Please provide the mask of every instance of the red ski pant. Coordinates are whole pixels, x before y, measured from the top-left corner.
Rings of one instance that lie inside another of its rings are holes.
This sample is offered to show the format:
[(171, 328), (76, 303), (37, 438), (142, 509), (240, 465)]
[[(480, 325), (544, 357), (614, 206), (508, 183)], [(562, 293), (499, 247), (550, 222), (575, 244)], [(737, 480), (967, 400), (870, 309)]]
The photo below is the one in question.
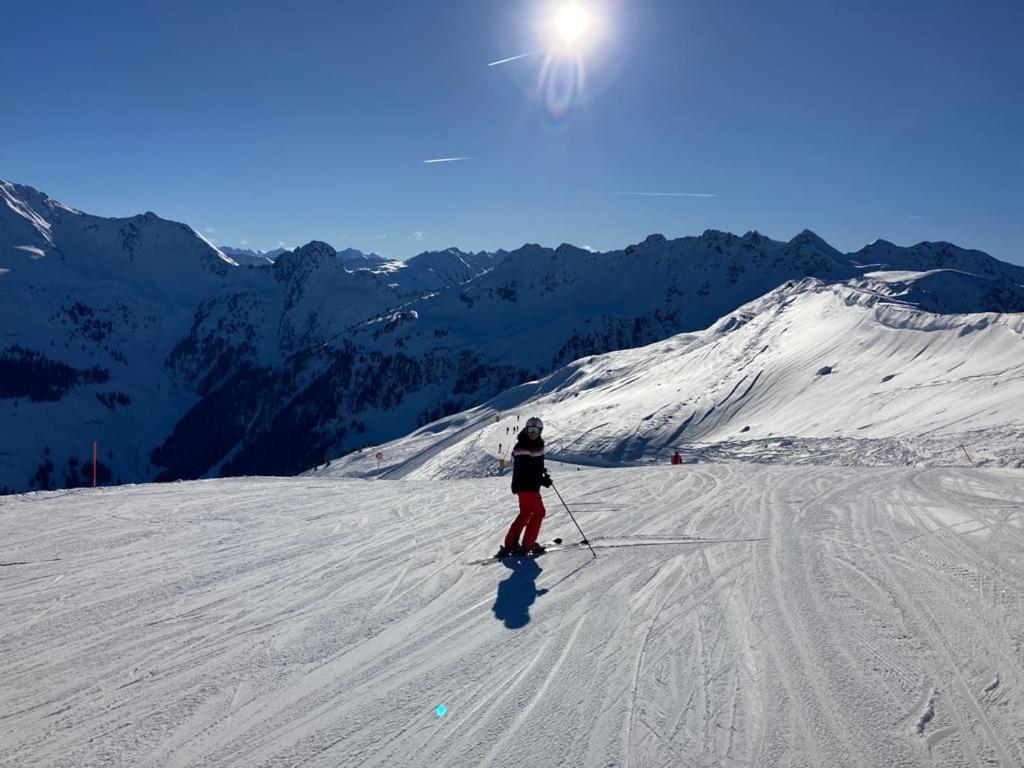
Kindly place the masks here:
[(519, 542), (520, 533), (523, 533), (522, 546), (529, 550), (536, 543), (546, 511), (539, 492), (518, 492), (518, 497), (520, 512), (511, 525), (505, 538), (505, 547), (515, 547)]

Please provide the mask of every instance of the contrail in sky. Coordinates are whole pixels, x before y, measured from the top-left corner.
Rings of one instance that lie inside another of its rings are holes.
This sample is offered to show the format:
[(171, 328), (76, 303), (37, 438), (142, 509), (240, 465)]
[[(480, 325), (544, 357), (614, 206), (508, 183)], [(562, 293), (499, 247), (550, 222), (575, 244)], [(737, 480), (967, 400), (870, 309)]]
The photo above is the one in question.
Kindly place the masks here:
[(488, 63), (488, 66), (491, 67), (507, 63), (514, 61), (533, 55), (533, 52), (523, 54), (511, 57)]
[(423, 163), (428, 164), (443, 163), (461, 161), (471, 159), (470, 157), (449, 157), (447, 158), (440, 158), (424, 160)]

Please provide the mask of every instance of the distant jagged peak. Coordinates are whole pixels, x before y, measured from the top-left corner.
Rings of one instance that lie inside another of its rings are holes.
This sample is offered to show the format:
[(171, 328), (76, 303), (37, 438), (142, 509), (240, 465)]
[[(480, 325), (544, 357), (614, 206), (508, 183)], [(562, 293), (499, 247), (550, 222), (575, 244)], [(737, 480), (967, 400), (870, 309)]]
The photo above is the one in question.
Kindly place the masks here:
[(279, 260), (288, 257), (299, 259), (325, 259), (329, 258), (333, 259), (337, 257), (337, 251), (329, 244), (323, 241), (313, 240), (306, 244), (295, 249), (288, 254), (282, 254)]
[(586, 248), (582, 248), (569, 243), (562, 243), (555, 249), (555, 253), (562, 255), (580, 255), (587, 256), (595, 252)]
[(790, 240), (788, 243), (791, 247), (802, 248), (806, 246), (813, 247), (837, 256), (841, 256), (841, 253), (813, 231), (809, 229), (804, 229)]
[(668, 241), (666, 237), (659, 233), (651, 233), (642, 241), (628, 246), (622, 251), (625, 255), (630, 256), (649, 251), (659, 249)]
[(882, 238), (878, 238), (870, 244), (862, 249), (863, 250), (870, 248), (876, 248), (895, 249), (899, 247), (893, 243)]
[(730, 232), (708, 228), (698, 238), (699, 241), (716, 244), (729, 243), (739, 239), (736, 235)]
[(533, 255), (552, 252), (550, 248), (544, 247), (537, 243), (524, 243), (524, 244), (510, 253), (515, 254), (529, 254)]

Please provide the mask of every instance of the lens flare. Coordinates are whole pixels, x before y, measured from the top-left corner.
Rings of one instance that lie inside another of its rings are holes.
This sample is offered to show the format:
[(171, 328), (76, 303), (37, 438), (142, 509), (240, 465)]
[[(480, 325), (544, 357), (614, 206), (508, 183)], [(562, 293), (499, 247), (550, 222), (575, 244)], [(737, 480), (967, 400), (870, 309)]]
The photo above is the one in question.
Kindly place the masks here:
[(585, 83), (585, 70), (583, 60), (577, 55), (563, 54), (546, 56), (538, 74), (538, 89), (547, 115), (557, 122), (566, 118), (580, 101), (583, 94)]

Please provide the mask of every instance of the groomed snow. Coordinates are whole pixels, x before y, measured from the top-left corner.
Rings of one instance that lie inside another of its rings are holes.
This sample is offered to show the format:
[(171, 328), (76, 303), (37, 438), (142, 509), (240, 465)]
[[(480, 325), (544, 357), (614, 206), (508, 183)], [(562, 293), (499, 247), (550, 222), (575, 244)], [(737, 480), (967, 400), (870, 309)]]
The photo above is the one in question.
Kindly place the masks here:
[[(238, 479), (37, 494), (0, 498), (0, 582), (4, 619), (0, 634), (0, 764), (16, 766), (1011, 766), (1024, 765), (1024, 470), (801, 467), (735, 464), (583, 470), (554, 464), (554, 480), (598, 549), (561, 551), (521, 564), (463, 565), (494, 550), (515, 509), (505, 477), (454, 481), (299, 479)], [(544, 536), (577, 537), (557, 498), (548, 490)]]

